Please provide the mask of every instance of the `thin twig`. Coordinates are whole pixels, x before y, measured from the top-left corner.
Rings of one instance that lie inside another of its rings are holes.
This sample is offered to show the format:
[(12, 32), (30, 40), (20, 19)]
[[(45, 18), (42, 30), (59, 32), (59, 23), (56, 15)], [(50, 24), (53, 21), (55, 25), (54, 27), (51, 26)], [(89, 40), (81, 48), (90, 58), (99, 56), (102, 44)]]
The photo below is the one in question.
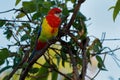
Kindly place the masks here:
[(50, 47), (50, 49), (52, 49), (55, 53), (61, 57), (60, 53), (57, 51), (61, 51), (58, 49)]
[(120, 47), (109, 51), (108, 51), (100, 53), (95, 53), (91, 54), (92, 56), (101, 55), (109, 53), (114, 52), (118, 50), (120, 50)]
[[(87, 79), (88, 77), (89, 79), (90, 80), (92, 79), (90, 76), (86, 75)], [(94, 80), (95, 79), (93, 79), (93, 80)]]
[(54, 71), (55, 71), (66, 78), (66, 79), (71, 80), (72, 80), (70, 77), (65, 74), (64, 74), (55, 68), (54, 67)]
[(46, 66), (37, 62), (35, 63), (41, 66), (46, 68), (50, 68), (50, 66)]
[(16, 10), (15, 8), (12, 9), (0, 12), (0, 14), (10, 12)]
[(16, 10), (19, 11), (25, 14), (30, 22), (32, 22), (32, 21), (27, 13), (22, 9), (20, 9)]
[(0, 14), (9, 12), (14, 11), (16, 12), (19, 11), (25, 14), (30, 22), (32, 22), (32, 21), (26, 12), (22, 9), (16, 9), (15, 8), (1, 12), (0, 13)]
[(18, 20), (12, 20), (4, 19), (0, 19), (0, 21), (4, 21), (13, 22), (26, 22), (33, 23), (37, 23), (32, 21)]
[(104, 41), (113, 41), (120, 40), (119, 38), (116, 38), (112, 39), (104, 39)]

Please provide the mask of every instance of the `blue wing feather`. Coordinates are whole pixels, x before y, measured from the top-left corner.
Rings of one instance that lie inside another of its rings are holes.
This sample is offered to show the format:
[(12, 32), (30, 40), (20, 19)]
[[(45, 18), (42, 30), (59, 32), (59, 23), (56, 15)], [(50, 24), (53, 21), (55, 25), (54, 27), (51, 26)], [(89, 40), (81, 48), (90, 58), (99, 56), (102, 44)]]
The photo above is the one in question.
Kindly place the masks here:
[(38, 38), (39, 37), (41, 33), (42, 28), (41, 25), (38, 31), (38, 35), (37, 40)]
[(34, 56), (36, 52), (36, 49), (37, 41), (41, 33), (42, 28), (41, 25), (38, 31), (38, 34), (36, 42), (35, 47), (33, 51), (28, 60), (28, 62), (30, 62)]

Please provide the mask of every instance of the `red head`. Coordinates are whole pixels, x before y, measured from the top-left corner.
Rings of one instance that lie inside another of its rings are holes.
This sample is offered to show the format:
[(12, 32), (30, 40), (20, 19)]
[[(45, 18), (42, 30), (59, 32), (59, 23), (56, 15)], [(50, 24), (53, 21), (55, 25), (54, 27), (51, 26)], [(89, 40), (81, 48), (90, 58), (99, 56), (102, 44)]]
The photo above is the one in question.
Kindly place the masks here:
[(57, 8), (54, 8), (49, 11), (47, 16), (46, 17), (47, 20), (49, 25), (52, 27), (57, 28), (59, 27), (61, 21), (60, 16), (61, 11), (62, 13), (61, 9)]
[(61, 9), (57, 8), (55, 8), (51, 9), (48, 13), (48, 15), (56, 15), (54, 16), (59, 17), (61, 12), (62, 12)]

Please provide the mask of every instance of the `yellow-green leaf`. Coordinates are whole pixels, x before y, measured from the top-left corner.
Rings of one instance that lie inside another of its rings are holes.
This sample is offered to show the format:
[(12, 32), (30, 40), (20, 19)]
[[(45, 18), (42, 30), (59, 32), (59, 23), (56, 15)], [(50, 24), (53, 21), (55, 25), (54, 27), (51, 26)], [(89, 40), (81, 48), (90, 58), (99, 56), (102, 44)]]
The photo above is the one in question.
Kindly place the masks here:
[(71, 0), (72, 3), (75, 3), (76, 0)]
[(116, 18), (120, 10), (120, 0), (118, 0), (115, 6), (113, 14), (113, 20), (115, 21)]
[(21, 0), (16, 0), (15, 6), (17, 6)]
[(25, 16), (25, 14), (24, 13), (20, 13), (15, 17), (17, 18), (21, 18)]

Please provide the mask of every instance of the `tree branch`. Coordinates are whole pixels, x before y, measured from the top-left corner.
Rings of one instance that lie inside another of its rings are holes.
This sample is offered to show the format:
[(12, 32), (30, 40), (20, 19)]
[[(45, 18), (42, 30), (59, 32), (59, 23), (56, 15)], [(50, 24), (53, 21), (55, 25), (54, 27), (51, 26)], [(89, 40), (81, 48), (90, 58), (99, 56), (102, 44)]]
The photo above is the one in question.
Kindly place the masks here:
[(73, 14), (69, 22), (66, 27), (66, 30), (69, 30), (70, 27), (73, 23), (76, 17), (77, 13), (78, 12), (81, 5), (85, 0), (78, 0), (78, 4), (75, 6)]
[(82, 41), (83, 46), (82, 53), (82, 71), (79, 77), (82, 79), (80, 80), (85, 80), (86, 73), (88, 60), (87, 57), (86, 51), (86, 47), (87, 47), (90, 40), (89, 37), (85, 37), (87, 38)]
[(0, 12), (0, 14), (10, 12), (16, 10), (15, 8), (12, 9)]
[(0, 13), (0, 14), (5, 13), (12, 11), (16, 11), (15, 12), (19, 11), (25, 14), (27, 17), (29, 21), (29, 22), (33, 22), (32, 21), (26, 12), (22, 9), (16, 9), (14, 8), (9, 10), (1, 12)]
[(29, 55), (29, 51), (27, 51), (24, 57), (21, 62), (16, 66), (18, 67), (15, 67), (11, 73), (9, 75), (6, 80), (10, 80), (10, 79), (15, 73), (19, 68), (21, 68), (24, 63), (24, 61), (25, 63)]
[(36, 52), (35, 54), (36, 54), (30, 62), (28, 62), (28, 65), (25, 69), (21, 74), (19, 80), (24, 80), (26, 76), (27, 76), (29, 71), (34, 63), (43, 55), (50, 45), (56, 42), (57, 40), (58, 39), (53, 39), (51, 40), (50, 40), (48, 44), (41, 50)]
[(72, 52), (70, 47), (68, 47), (69, 51), (69, 54), (72, 65), (73, 69), (73, 80), (79, 80), (79, 74), (76, 61), (75, 62), (75, 57), (72, 56), (74, 56)]
[[(55, 40), (53, 42), (51, 41), (50, 43), (48, 43), (44, 49), (40, 50), (40, 51), (36, 52), (36, 56), (34, 56), (34, 58), (28, 63), (28, 66), (25, 68), (25, 70), (21, 73), (20, 78), (19, 80), (24, 80), (27, 75), (30, 68), (32, 67), (32, 66), (37, 61), (38, 58), (40, 58), (45, 52), (50, 45), (56, 42), (56, 40)], [(80, 7), (80, 6), (85, 0), (78, 0), (78, 3), (75, 8), (72, 16), (69, 23), (67, 24), (66, 29), (69, 29), (70, 27), (73, 24), (74, 20), (76, 18), (77, 13)], [(58, 35), (59, 36), (59, 39), (62, 35)], [(52, 42), (52, 43), (51, 43)]]

